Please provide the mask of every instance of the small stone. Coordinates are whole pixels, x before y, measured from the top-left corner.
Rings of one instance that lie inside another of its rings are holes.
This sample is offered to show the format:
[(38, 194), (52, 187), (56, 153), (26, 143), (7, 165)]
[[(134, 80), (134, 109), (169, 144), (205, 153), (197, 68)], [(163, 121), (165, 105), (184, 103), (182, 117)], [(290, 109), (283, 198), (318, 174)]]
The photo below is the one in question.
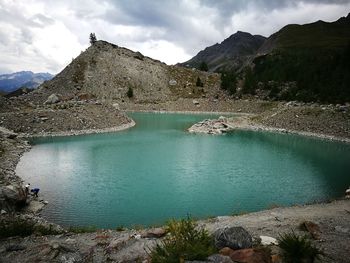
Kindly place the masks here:
[(58, 249), (60, 247), (59, 243), (54, 242), (54, 243), (51, 244), (52, 249)]
[(142, 234), (141, 235), (142, 238), (160, 238), (166, 235), (166, 233), (165, 229), (161, 228), (153, 228)]
[(262, 246), (263, 245), (267, 245), (265, 246), (272, 245), (277, 245), (278, 242), (277, 241), (275, 238), (267, 236), (260, 236)]
[(207, 258), (210, 263), (233, 263), (233, 262), (229, 256), (226, 256), (218, 254), (213, 254), (215, 255), (212, 255)]
[(169, 81), (169, 85), (172, 86), (173, 86), (177, 85), (177, 81), (172, 79), (172, 80)]
[(7, 211), (3, 209), (2, 209), (0, 213), (1, 213), (1, 215), (7, 214)]
[(194, 105), (199, 105), (199, 101), (198, 100), (194, 100), (192, 101)]
[(315, 223), (310, 221), (304, 221), (301, 226), (307, 231), (310, 233), (313, 238), (317, 240), (320, 239), (320, 230), (319, 226)]

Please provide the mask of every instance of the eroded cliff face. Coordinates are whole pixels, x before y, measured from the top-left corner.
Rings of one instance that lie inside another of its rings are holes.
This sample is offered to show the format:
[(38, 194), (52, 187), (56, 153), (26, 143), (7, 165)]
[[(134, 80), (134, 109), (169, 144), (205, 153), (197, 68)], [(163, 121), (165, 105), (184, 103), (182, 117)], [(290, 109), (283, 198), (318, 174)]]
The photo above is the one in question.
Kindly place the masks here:
[[(195, 98), (211, 96), (215, 96), (220, 90), (219, 75), (174, 66), (170, 66), (142, 55), (141, 53), (122, 48), (104, 41), (98, 41), (76, 58), (60, 73), (53, 79), (42, 85), (32, 96), (37, 98), (42, 102), (52, 93), (60, 94), (68, 100), (71, 96), (88, 93), (100, 99), (115, 100), (128, 100), (127, 93), (129, 88), (133, 89), (133, 100), (136, 102), (159, 102), (173, 100), (180, 98)], [(204, 87), (195, 85), (199, 77)]]

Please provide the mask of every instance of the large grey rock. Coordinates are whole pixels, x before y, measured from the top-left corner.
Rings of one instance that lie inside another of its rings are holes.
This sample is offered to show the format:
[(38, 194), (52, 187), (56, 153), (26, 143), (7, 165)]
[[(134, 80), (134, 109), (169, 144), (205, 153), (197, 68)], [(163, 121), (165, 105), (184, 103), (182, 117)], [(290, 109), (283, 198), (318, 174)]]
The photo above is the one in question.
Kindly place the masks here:
[(0, 187), (0, 207), (3, 208), (14, 208), (14, 206), (22, 206), (26, 204), (26, 195), (22, 187), (11, 185), (6, 185), (8, 186), (4, 186)]
[(59, 97), (55, 94), (51, 94), (45, 102), (44, 104), (54, 104), (60, 101)]
[(226, 247), (228, 247), (234, 249), (238, 249), (251, 248), (252, 246), (252, 238), (250, 234), (242, 227), (232, 227), (228, 228), (222, 229), (217, 230), (214, 234), (215, 242), (215, 246), (219, 249)]

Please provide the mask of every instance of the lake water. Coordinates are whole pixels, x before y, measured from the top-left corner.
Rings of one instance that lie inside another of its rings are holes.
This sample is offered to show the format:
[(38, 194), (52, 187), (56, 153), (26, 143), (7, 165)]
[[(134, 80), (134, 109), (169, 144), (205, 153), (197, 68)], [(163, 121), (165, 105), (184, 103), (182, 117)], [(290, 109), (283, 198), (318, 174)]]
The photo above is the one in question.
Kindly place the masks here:
[(209, 117), (204, 115), (133, 113), (131, 115), (138, 125), (128, 130), (116, 133), (81, 136), (39, 139), (35, 140), (32, 150), (24, 155), (17, 167), (17, 174), (27, 181), (41, 189), (39, 194), (50, 202), (41, 214), (51, 221), (65, 225), (93, 225), (99, 227), (108, 227), (163, 224), (168, 218), (182, 218), (188, 215), (197, 218), (261, 210), (276, 205), (301, 204), (333, 198), (341, 197), (350, 183), (350, 145), (299, 136), (259, 132), (237, 131), (221, 136), (190, 134), (185, 130), (196, 122)]

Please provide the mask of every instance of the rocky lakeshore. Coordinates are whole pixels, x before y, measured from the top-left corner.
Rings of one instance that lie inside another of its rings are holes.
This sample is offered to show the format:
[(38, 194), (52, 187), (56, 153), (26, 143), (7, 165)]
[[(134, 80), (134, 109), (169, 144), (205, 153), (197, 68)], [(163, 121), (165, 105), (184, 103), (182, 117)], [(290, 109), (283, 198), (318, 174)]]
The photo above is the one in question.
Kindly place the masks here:
[(321, 139), (334, 140), (350, 143), (350, 106), (343, 107), (331, 105), (327, 107), (320, 105), (294, 105), (290, 103), (284, 104), (280, 103), (273, 108), (259, 114), (250, 114), (241, 116), (229, 117), (222, 116), (218, 119), (204, 120), (195, 124), (188, 129), (188, 131), (194, 133), (221, 134), (236, 130), (247, 130), (297, 134), (305, 136), (317, 137)]
[[(203, 262), (225, 262), (232, 263), (238, 251), (243, 251), (246, 255), (245, 260), (261, 259), (261, 254), (250, 248), (252, 245), (267, 239), (272, 241), (281, 234), (292, 231), (298, 234), (306, 234), (314, 237), (312, 242), (317, 246), (323, 249), (327, 257), (320, 262), (342, 262), (350, 256), (350, 225), (349, 221), (350, 213), (350, 200), (340, 200), (329, 203), (282, 208), (278, 208), (239, 216), (228, 216), (218, 217), (198, 222), (198, 227), (207, 229), (210, 235), (214, 235), (218, 231), (231, 228), (238, 229), (243, 227), (250, 242), (244, 249), (234, 250), (227, 248), (220, 250), (220, 255), (216, 255)], [(100, 230), (90, 233), (75, 234), (71, 232), (64, 232), (54, 235), (43, 235), (39, 232), (27, 237), (13, 237), (0, 240), (0, 254), (2, 262), (31, 262), (35, 261), (46, 262), (149, 262), (149, 251), (161, 242), (165, 232), (163, 228), (149, 229), (115, 231), (117, 230)], [(280, 262), (277, 254), (279, 249), (273, 244), (268, 245), (272, 255), (272, 261), (238, 261), (241, 262)], [(311, 232), (302, 230), (301, 226), (306, 223), (315, 226)]]
[[(293, 131), (303, 134), (313, 131), (315, 135), (327, 138), (341, 138), (345, 141), (349, 139), (350, 123), (349, 111), (347, 107), (298, 104), (252, 100), (227, 100), (215, 108), (217, 102), (199, 99), (194, 103), (192, 99), (183, 99), (159, 105), (118, 103), (102, 102), (96, 99), (77, 99), (63, 100), (49, 104), (22, 100), (12, 100), (2, 101), (0, 119), (2, 128), (0, 133), (1, 187), (0, 195), (1, 207), (1, 226), (8, 226), (16, 222), (13, 226), (29, 228), (31, 236), (25, 237), (10, 237), (1, 239), (0, 246), (1, 262), (30, 262), (34, 261), (53, 262), (104, 262), (109, 260), (113, 262), (146, 262), (150, 258), (148, 253), (161, 239), (165, 230), (156, 230), (157, 236), (152, 229), (138, 230), (125, 230), (121, 232), (113, 230), (98, 230), (94, 232), (77, 234), (42, 219), (37, 213), (45, 204), (42, 200), (31, 200), (30, 205), (23, 209), (23, 202), (27, 202), (24, 197), (22, 180), (15, 174), (15, 168), (22, 154), (31, 148), (25, 137), (86, 134), (93, 132), (114, 131), (132, 126), (136, 124), (120, 110), (177, 111), (214, 112), (218, 111), (229, 112), (230, 108), (240, 113), (239, 117), (223, 117), (218, 120), (207, 120), (194, 127), (210, 133), (224, 133), (233, 129), (267, 130), (284, 132)], [(199, 222), (200, 226), (205, 227), (211, 233), (226, 227), (243, 226), (256, 241), (261, 235), (277, 238), (280, 233), (295, 230), (300, 234), (299, 225), (306, 220), (314, 222), (319, 226), (321, 239), (313, 242), (324, 249), (330, 260), (324, 262), (342, 262), (342, 258), (349, 258), (349, 220), (350, 203), (348, 199), (329, 203), (287, 208), (281, 208), (240, 216), (231, 216), (219, 217)], [(223, 262), (221, 261), (205, 261), (209, 262)], [(278, 248), (273, 247), (273, 252)]]

